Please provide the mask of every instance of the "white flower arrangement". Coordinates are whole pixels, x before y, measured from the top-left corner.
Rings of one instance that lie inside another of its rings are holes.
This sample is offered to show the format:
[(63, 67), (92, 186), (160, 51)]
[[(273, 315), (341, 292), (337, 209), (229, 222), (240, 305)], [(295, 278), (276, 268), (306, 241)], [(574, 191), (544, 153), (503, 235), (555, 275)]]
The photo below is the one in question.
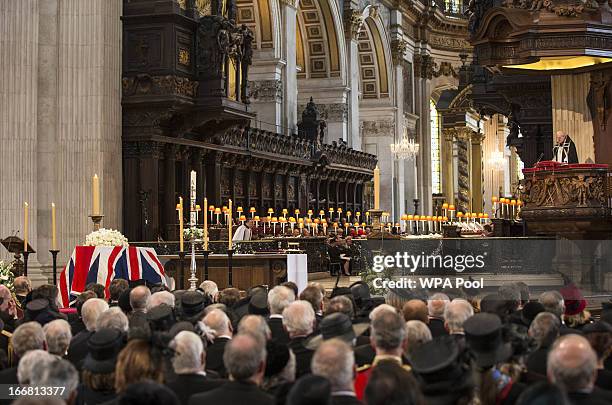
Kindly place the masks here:
[(192, 234), (195, 240), (199, 240), (203, 239), (203, 229), (195, 227), (191, 227), (189, 228), (185, 228), (183, 231), (183, 235), (186, 240), (190, 240), (192, 236)]
[(13, 267), (13, 262), (5, 262), (0, 260), (0, 284), (4, 285), (12, 291), (14, 288), (13, 284), (14, 280)]
[(97, 231), (92, 232), (86, 236), (85, 245), (88, 246), (96, 246), (100, 247), (107, 246), (118, 246), (127, 247), (129, 246), (128, 239), (120, 232), (116, 230), (102, 228)]

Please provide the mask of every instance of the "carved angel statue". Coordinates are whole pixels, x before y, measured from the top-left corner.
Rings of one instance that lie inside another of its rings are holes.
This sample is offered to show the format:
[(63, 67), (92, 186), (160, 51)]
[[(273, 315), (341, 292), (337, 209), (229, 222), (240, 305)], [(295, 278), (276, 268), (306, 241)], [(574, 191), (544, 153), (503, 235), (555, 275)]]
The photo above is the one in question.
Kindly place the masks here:
[(585, 179), (585, 175), (578, 175), (576, 179), (572, 179), (571, 183), (573, 187), (574, 197), (577, 201), (578, 207), (583, 207), (588, 205), (588, 201), (591, 196), (590, 188), (593, 183), (593, 178), (590, 177)]

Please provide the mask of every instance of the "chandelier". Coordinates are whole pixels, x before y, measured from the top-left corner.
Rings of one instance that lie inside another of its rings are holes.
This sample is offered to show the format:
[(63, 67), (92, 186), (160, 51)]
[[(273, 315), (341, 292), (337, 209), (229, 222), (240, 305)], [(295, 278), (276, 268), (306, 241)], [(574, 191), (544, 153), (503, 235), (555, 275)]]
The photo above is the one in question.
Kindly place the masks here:
[(406, 159), (413, 158), (418, 154), (419, 150), (419, 144), (414, 141), (414, 139), (409, 139), (405, 132), (400, 142), (390, 144), (391, 151), (394, 155), (396, 159), (402, 160)]

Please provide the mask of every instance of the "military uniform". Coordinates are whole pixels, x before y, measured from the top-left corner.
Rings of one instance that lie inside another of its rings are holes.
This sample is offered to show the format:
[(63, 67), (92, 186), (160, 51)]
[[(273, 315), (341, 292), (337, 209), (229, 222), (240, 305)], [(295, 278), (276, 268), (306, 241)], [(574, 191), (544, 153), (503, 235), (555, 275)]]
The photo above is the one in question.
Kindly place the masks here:
[(356, 396), (360, 401), (364, 400), (365, 389), (367, 385), (372, 371), (378, 362), (385, 360), (393, 361), (400, 365), (407, 371), (411, 372), (411, 367), (408, 365), (403, 363), (403, 361), (401, 357), (389, 355), (376, 355), (373, 360), (372, 364), (367, 364), (362, 366), (357, 369), (357, 373), (354, 384)]

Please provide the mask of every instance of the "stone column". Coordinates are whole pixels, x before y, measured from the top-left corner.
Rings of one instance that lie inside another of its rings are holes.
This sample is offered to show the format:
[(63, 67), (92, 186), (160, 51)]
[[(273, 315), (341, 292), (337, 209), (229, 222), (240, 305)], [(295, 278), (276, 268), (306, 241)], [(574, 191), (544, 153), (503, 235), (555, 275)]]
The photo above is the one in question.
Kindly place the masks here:
[(283, 51), (283, 56), (285, 61), (285, 65), (283, 77), (285, 86), (283, 90), (284, 112), (284, 116), (282, 121), (285, 134), (291, 134), (297, 131), (298, 114), (297, 109), (298, 100), (297, 83), (296, 41), (296, 33), (298, 0), (281, 0)]
[(249, 82), (249, 88), (251, 100), (251, 106), (257, 117), (253, 126), (265, 130), (277, 133), (286, 133), (284, 128), (282, 119), (283, 115), (283, 87), (281, 79), (277, 78), (268, 79), (254, 80)]
[(349, 121), (348, 128), (348, 137), (347, 142), (349, 147), (358, 150), (362, 149), (359, 125), (359, 89), (360, 77), (359, 54), (358, 43), (357, 39), (359, 31), (364, 23), (364, 19), (362, 13), (359, 9), (359, 2), (355, 0), (346, 0), (344, 3), (344, 23), (345, 38), (347, 53), (347, 63), (349, 75), (348, 112)]
[(51, 232), (50, 203), (56, 203), (59, 264), (64, 264), (75, 246), (83, 243), (86, 234), (91, 231), (91, 178), (96, 172), (101, 180), (103, 226), (121, 229), (122, 195), (120, 80), (121, 72), (121, 0), (61, 1), (5, 0), (0, 3), (0, 24), (3, 34), (0, 38), (0, 76), (0, 101), (0, 111), (5, 112), (0, 119), (0, 188), (7, 197), (0, 212), (0, 235), (4, 237), (16, 230), (23, 236), (23, 200), (30, 203), (29, 237), (32, 245), (39, 253), (30, 257), (30, 273), (35, 284), (42, 282), (41, 270), (48, 272), (51, 257), (49, 253)]
[(454, 198), (454, 188), (455, 184), (454, 179), (453, 145), (453, 140), (457, 131), (453, 128), (447, 128), (442, 130), (442, 144), (441, 153), (442, 175), (442, 190), (446, 200), (453, 204)]
[[(48, 242), (40, 246), (34, 241), (39, 231), (36, 219), (39, 206), (37, 195), (38, 188), (37, 143), (38, 86), (37, 86), (39, 59), (38, 43), (39, 29), (39, 2), (35, 0), (11, 0), (0, 2), (0, 55), (0, 100), (0, 162), (0, 189), (2, 193), (0, 215), (0, 238), (16, 234), (22, 239), (24, 232), (24, 220), (23, 207), (24, 201), (28, 201), (30, 205), (29, 233), (34, 249), (42, 253), (39, 259), (36, 254), (29, 257), (30, 263), (45, 259), (44, 247), (48, 247)], [(12, 256), (3, 247), (0, 251), (0, 259), (12, 260)]]
[(484, 208), (483, 199), (483, 167), (482, 144), (485, 134), (473, 132), (471, 136), (471, 212), (481, 213)]
[(433, 59), (429, 54), (414, 54), (415, 86), (415, 104), (416, 108), (415, 113), (421, 118), (419, 122), (418, 129), (417, 138), (420, 145), (420, 151), (418, 156), (417, 171), (419, 190), (420, 210), (421, 214), (431, 214), (432, 210), (431, 158), (431, 129), (429, 123), (430, 111), (429, 102), (431, 95), (431, 80), (433, 77)]
[(461, 128), (457, 128), (456, 139), (458, 158), (458, 189), (457, 210), (465, 213), (470, 211), (471, 196), (470, 165), (470, 145), (469, 145), (473, 131), (468, 128), (465, 127)]

